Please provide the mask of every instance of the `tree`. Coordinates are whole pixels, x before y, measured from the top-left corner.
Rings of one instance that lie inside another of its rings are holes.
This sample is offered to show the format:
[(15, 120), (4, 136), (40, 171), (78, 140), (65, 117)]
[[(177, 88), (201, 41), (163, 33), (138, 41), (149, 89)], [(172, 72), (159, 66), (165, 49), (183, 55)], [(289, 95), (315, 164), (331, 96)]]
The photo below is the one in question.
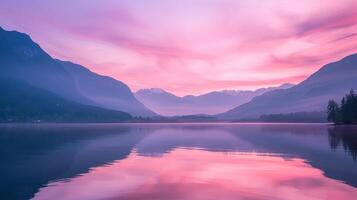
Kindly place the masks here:
[(348, 107), (347, 94), (346, 96), (342, 98), (341, 103), (340, 109), (341, 111), (341, 119), (344, 124), (348, 124), (349, 123), (348, 120)]
[(328, 121), (336, 123), (339, 123), (340, 121), (340, 109), (338, 103), (333, 100), (330, 100), (328, 103), (327, 110), (327, 114), (328, 118), (327, 116)]
[(341, 110), (342, 120), (344, 124), (348, 124), (355, 123), (357, 122), (356, 110), (357, 104), (357, 97), (353, 89), (351, 89), (349, 93), (342, 99), (341, 104)]
[(357, 96), (352, 88), (349, 93), (343, 97), (341, 101), (341, 105), (339, 106), (335, 101), (331, 100), (328, 102), (327, 111), (328, 117), (328, 121), (335, 122), (333, 123), (353, 124), (357, 124)]
[(353, 89), (352, 88), (349, 94), (349, 115), (351, 123), (357, 123), (357, 97)]

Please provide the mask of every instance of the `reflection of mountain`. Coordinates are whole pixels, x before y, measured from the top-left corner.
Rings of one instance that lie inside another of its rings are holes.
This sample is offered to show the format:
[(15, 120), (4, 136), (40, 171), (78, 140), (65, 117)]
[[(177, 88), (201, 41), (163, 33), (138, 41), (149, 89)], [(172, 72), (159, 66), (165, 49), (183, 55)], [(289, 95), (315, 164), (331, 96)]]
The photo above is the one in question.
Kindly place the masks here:
[[(164, 153), (169, 152), (178, 147), (201, 148), (211, 151), (253, 152), (278, 154), (287, 158), (300, 157), (304, 159), (313, 166), (323, 171), (326, 176), (332, 178), (344, 181), (353, 186), (357, 186), (357, 172), (353, 160), (342, 151), (331, 151), (328, 141), (328, 130), (326, 125), (295, 125), (291, 124), (281, 125), (268, 124), (262, 125), (251, 125), (247, 124), (241, 125), (212, 125), (186, 125), (182, 126), (178, 125), (168, 126), (164, 128), (155, 130), (137, 145), (137, 151), (142, 155), (160, 155)], [(357, 138), (351, 138), (353, 142), (357, 142)], [(353, 134), (357, 134), (356, 130)]]
[(134, 200), (204, 200), (208, 199), (239, 200), (245, 200), (298, 199), (326, 199), (326, 190), (331, 199), (351, 199), (357, 195), (356, 189), (339, 181), (328, 178), (318, 169), (313, 167), (300, 158), (285, 159), (277, 155), (253, 153), (240, 154), (215, 152), (198, 149), (179, 148), (159, 157), (139, 156), (134, 152), (124, 160), (114, 162), (110, 165), (94, 168), (85, 174), (65, 181), (57, 181), (48, 186), (42, 188), (35, 196), (34, 200), (57, 200), (60, 193), (62, 199), (70, 199), (74, 197), (79, 200), (117, 199)]
[(357, 158), (357, 127), (351, 126), (337, 126), (329, 129), (328, 128), (330, 145), (332, 149), (338, 149), (341, 144), (343, 148), (346, 152), (350, 153), (354, 160), (356, 160)]
[(0, 130), (0, 155), (2, 159), (0, 167), (0, 195), (2, 199), (30, 199), (38, 189), (52, 181), (60, 179), (71, 178), (87, 172), (90, 168), (103, 165), (119, 159), (124, 159), (132, 150), (134, 146), (143, 136), (139, 131), (132, 132), (130, 127), (111, 125), (65, 125), (42, 125), (40, 126), (26, 125), (18, 127), (20, 125), (12, 126), (1, 125)]
[(351, 152), (355, 152), (357, 139), (353, 134), (357, 134), (357, 129), (329, 129), (324, 125), (295, 125), (289, 124), (281, 125), (221, 124), (159, 124), (113, 125), (109, 124), (75, 125), (65, 125), (0, 125), (0, 155), (3, 161), (0, 167), (0, 196), (6, 199), (28, 199), (42, 187), (53, 181), (61, 179), (72, 178), (88, 172), (95, 167), (103, 166), (117, 160), (125, 159), (132, 153), (149, 158), (153, 156), (159, 158), (181, 148), (198, 149), (211, 152), (225, 152), (274, 154), (287, 160), (294, 158), (300, 158), (315, 168), (320, 169), (325, 176), (343, 181), (353, 186), (357, 186), (357, 177), (356, 164), (351, 157), (338, 147), (332, 152), (329, 141), (333, 144), (343, 144)]

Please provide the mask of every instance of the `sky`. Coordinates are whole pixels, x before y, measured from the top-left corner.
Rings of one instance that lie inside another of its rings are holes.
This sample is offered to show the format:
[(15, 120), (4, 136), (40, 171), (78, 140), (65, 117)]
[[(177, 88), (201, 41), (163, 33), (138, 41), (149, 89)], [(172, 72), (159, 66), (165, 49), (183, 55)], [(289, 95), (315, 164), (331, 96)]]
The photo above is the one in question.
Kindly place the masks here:
[(126, 83), (134, 91), (143, 88), (161, 88), (180, 96), (190, 94), (200, 94), (214, 90), (233, 89), (252, 89), (279, 85), (283, 83), (298, 83), (306, 78), (326, 63), (340, 59), (352, 53), (357, 53), (357, 0), (301, 0), (297, 1), (287, 0), (137, 0), (60, 0), (0, 0), (0, 26), (8, 30), (15, 30), (26, 33), (53, 57), (78, 63), (97, 73), (113, 77)]

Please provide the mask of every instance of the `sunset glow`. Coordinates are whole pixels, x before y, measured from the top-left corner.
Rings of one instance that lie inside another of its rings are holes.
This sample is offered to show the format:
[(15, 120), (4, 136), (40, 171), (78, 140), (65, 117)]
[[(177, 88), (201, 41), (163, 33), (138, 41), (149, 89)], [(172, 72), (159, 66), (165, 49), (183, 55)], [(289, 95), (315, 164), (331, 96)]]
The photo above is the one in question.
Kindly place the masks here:
[(321, 171), (308, 165), (301, 159), (290, 159), (286, 160), (276, 155), (261, 155), (252, 153), (244, 154), (233, 154), (217, 152), (209, 152), (201, 150), (194, 150), (180, 149), (159, 157), (142, 157), (133, 152), (125, 161), (119, 161), (103, 167), (96, 168), (87, 173), (69, 180), (54, 182), (43, 188), (35, 195), (34, 199), (51, 200), (61, 195), (62, 198), (75, 200), (86, 199), (162, 199), (189, 199), (194, 200), (215, 199), (211, 197), (219, 197), (226, 200), (253, 199), (267, 200), (274, 199), (274, 195), (280, 194), (279, 199), (285, 200), (306, 199), (347, 199), (357, 194), (354, 188), (332, 179), (326, 178)]
[(0, 11), (0, 23), (5, 29), (26, 32), (49, 53), (56, 58), (72, 61), (83, 65), (98, 73), (111, 76), (128, 84), (133, 91), (142, 88), (158, 87), (179, 95), (198, 94), (214, 90), (229, 89), (251, 89), (282, 84), (287, 82), (296, 83), (305, 79), (324, 64), (341, 58), (357, 51), (357, 0), (323, 0), (302, 0), (298, 1), (270, 0), (263, 1), (257, 0), (155, 0), (151, 1), (113, 0), (98, 1), (92, 0), (33, 1), (19, 0), (1, 0)]

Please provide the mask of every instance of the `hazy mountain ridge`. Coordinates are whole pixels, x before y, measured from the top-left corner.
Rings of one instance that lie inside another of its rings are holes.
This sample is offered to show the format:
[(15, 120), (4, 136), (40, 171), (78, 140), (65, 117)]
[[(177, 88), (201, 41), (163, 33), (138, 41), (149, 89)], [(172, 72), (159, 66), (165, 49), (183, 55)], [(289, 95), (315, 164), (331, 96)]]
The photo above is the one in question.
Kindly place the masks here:
[(282, 86), (276, 87), (263, 88), (252, 91), (246, 90), (229, 90), (215, 91), (196, 96), (194, 95), (188, 95), (181, 97), (179, 97), (160, 88), (142, 89), (135, 93), (136, 98), (142, 102), (148, 107), (158, 113), (171, 116), (176, 115), (208, 114), (214, 114), (225, 111), (247, 102), (251, 100), (254, 96), (260, 95), (266, 92), (278, 89), (284, 89), (289, 88), (293, 86), (293, 84), (283, 84)]
[(255, 97), (249, 102), (224, 113), (218, 115), (216, 116), (222, 119), (232, 119), (251, 118), (258, 117), (265, 114), (277, 114), (284, 113), (321, 111), (325, 110), (329, 99), (339, 99), (352, 88), (357, 88), (357, 54), (353, 54), (335, 62), (325, 65), (319, 70), (302, 82), (291, 88), (284, 90), (279, 90), (268, 92), (260, 96)]
[(78, 93), (72, 85), (74, 84), (73, 80), (70, 76), (60, 65), (53, 61), (52, 57), (42, 50), (38, 44), (34, 43), (28, 35), (14, 31), (6, 31), (0, 28), (0, 65), (1, 69), (0, 77), (10, 79), (23, 81), (40, 88), (50, 91), (55, 91), (60, 96), (79, 102), (88, 104), (91, 103)]
[(96, 103), (98, 106), (109, 109), (124, 111), (136, 116), (155, 116), (156, 114), (147, 108), (140, 102), (135, 98), (129, 87), (122, 82), (107, 76), (103, 76), (92, 72), (86, 68), (80, 65), (66, 61), (55, 60), (72, 76), (75, 83), (76, 88), (80, 94), (91, 101)]
[(3, 95), (0, 99), (0, 122), (118, 122), (132, 119), (132, 117), (127, 113), (119, 111), (109, 110), (93, 106), (85, 105), (64, 99), (49, 91), (32, 86), (22, 81), (12, 80), (0, 79), (0, 93)]
[(46, 90), (68, 100), (83, 104), (112, 109), (119, 111), (124, 111), (136, 116), (152, 116), (156, 115), (137, 100), (125, 84), (112, 78), (99, 75), (94, 73), (82, 66), (72, 63), (54, 59), (44, 51), (28, 35), (14, 31), (6, 31), (0, 27), (0, 78), (23, 81), (35, 87)]

